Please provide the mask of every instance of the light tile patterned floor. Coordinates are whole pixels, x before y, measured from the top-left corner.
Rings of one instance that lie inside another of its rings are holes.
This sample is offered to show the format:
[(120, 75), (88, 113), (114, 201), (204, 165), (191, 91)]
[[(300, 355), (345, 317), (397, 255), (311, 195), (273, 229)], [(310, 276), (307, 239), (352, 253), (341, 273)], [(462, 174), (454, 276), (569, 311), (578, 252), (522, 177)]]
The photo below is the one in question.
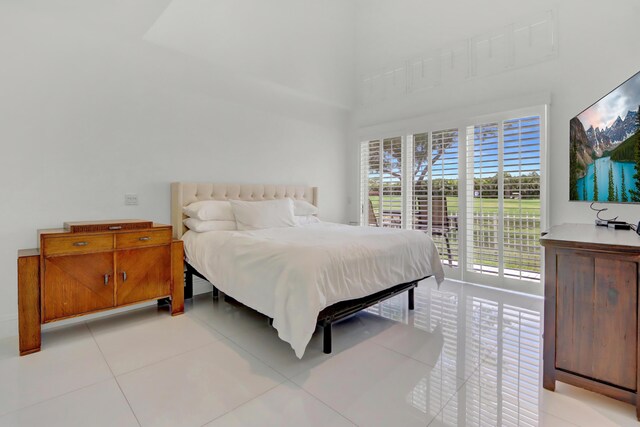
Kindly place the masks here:
[(634, 407), (559, 382), (555, 394), (540, 389), (542, 300), (447, 280), (439, 289), (431, 279), (426, 281), (416, 291), (416, 310), (410, 313), (404, 294), (334, 326), (334, 354), (322, 354), (320, 332), (313, 337), (302, 360), (297, 359), (288, 344), (282, 342), (263, 316), (243, 307), (201, 295), (186, 305), (186, 315), (171, 319), (166, 310), (153, 307), (49, 330), (43, 334), (43, 352), (18, 358), (16, 337), (0, 340), (0, 426), (350, 426), (479, 426), (605, 426), (637, 426)]

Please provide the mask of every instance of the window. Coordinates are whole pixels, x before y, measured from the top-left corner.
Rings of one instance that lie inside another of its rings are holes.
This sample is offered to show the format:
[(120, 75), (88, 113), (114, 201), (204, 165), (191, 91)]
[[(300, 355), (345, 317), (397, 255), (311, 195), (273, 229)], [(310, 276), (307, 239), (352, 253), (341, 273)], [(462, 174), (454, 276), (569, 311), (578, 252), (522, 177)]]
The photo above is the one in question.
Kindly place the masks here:
[[(412, 228), (420, 230), (427, 228), (437, 247), (444, 263), (453, 268), (458, 267), (458, 215), (459, 211), (458, 194), (459, 179), (458, 175), (458, 129), (453, 129), (431, 132), (431, 143), (428, 152), (428, 161), (422, 160), (425, 149), (421, 147), (426, 138), (426, 134), (414, 135), (414, 159), (413, 196), (415, 201), (414, 212), (415, 221)], [(427, 180), (431, 183), (430, 188), (427, 184)], [(430, 170), (425, 174), (426, 168)]]
[(540, 116), (532, 116), (476, 125), (468, 128), (467, 136), (467, 270), (471, 272), (502, 277), (538, 281), (540, 280), (540, 248), (539, 243), (541, 211), (540, 198), (541, 149), (540, 140)]
[[(399, 132), (401, 136), (371, 139), (361, 144), (361, 169), (362, 173), (361, 196), (361, 224), (421, 230), (433, 238), (449, 276), (524, 291), (541, 293), (540, 282), (541, 261), (539, 244), (543, 207), (544, 130), (546, 111), (544, 107), (497, 115), (481, 121), (459, 120), (459, 126), (433, 127), (433, 131)], [(416, 120), (415, 129), (424, 128)], [(529, 280), (530, 285), (517, 284)]]
[(402, 137), (395, 137), (364, 142), (361, 146), (361, 161), (362, 173), (361, 196), (363, 203), (361, 223), (376, 226), (401, 228), (403, 215), (402, 202), (403, 198), (402, 185), (402, 152)]

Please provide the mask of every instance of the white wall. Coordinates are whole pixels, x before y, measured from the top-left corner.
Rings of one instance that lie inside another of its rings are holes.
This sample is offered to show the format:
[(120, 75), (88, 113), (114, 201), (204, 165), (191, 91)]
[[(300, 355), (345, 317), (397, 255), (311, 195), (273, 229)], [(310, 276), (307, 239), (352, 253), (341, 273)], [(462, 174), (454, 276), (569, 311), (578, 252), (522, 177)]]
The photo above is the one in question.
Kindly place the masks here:
[[(536, 100), (551, 97), (549, 121), (549, 141), (550, 225), (568, 222), (592, 222), (594, 217), (586, 203), (568, 203), (568, 163), (569, 120), (632, 75), (640, 70), (640, 47), (637, 22), (640, 12), (640, 3), (636, 0), (620, 0), (609, 2), (590, 0), (564, 0), (560, 1), (466, 0), (433, 3), (419, 0), (360, 0), (358, 4), (357, 27), (357, 68), (360, 73), (365, 73), (481, 33), (503, 27), (528, 16), (553, 10), (557, 21), (559, 48), (557, 57), (549, 61), (484, 77), (473, 78), (454, 85), (445, 84), (411, 96), (400, 97), (381, 104), (357, 108), (355, 121), (358, 128), (388, 123), (386, 128), (394, 128), (393, 122), (422, 115), (442, 118), (465, 114), (471, 110), (475, 114), (499, 112), (490, 110), (501, 106), (522, 107)], [(610, 212), (630, 222), (640, 221), (640, 205), (610, 205)], [(351, 147), (351, 165), (357, 165), (357, 148)], [(357, 175), (352, 173), (349, 178), (353, 189), (358, 187)], [(350, 210), (350, 219), (358, 218), (356, 208)]]
[[(308, 184), (320, 187), (321, 218), (342, 222), (346, 217), (347, 144), (353, 95), (354, 3), (340, 0), (317, 2), (310, 0), (270, 0), (267, 8), (261, 0), (195, 2), (161, 0), (119, 1), (24, 0), (0, 2), (0, 140), (4, 151), (0, 159), (0, 336), (16, 332), (16, 250), (36, 246), (36, 229), (61, 226), (64, 221), (117, 218), (146, 218), (165, 223), (170, 220), (170, 181), (201, 181)], [(124, 206), (124, 193), (138, 193), (140, 206)]]

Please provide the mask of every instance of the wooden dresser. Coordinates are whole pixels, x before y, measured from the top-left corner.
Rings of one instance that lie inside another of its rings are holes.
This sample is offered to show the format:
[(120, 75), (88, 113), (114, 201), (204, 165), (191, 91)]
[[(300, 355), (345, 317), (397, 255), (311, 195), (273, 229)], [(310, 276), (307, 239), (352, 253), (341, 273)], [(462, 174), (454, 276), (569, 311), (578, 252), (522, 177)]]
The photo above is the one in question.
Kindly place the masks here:
[(172, 227), (141, 220), (64, 223), (64, 229), (39, 230), (40, 249), (22, 250), (18, 252), (18, 299), (20, 355), (40, 351), (40, 328), (42, 324), (147, 301), (167, 298), (171, 300), (171, 315), (183, 314), (184, 310), (183, 246), (181, 241), (172, 239)]
[(541, 239), (545, 252), (544, 370), (543, 387), (549, 390), (555, 390), (555, 380), (571, 384), (633, 404), (640, 420), (640, 364), (638, 317), (639, 308), (638, 289), (640, 269), (640, 237), (633, 231), (614, 230), (587, 224), (565, 224), (551, 228)]

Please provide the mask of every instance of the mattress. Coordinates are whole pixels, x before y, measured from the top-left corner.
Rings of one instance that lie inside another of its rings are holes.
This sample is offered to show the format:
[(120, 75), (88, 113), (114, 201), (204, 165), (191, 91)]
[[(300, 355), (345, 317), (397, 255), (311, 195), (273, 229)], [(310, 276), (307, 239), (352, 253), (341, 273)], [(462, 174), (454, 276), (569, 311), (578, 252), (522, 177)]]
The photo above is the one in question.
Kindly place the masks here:
[(316, 327), (317, 315), (326, 307), (340, 301), (360, 298), (397, 285), (433, 275), (439, 284), (445, 278), (436, 246), (430, 237), (420, 231), (370, 227), (358, 227), (324, 222), (303, 226), (244, 231), (212, 231), (201, 233), (188, 231), (183, 237), (187, 261), (222, 292), (273, 319), (273, 325), (281, 339), (289, 343), (300, 359)]

